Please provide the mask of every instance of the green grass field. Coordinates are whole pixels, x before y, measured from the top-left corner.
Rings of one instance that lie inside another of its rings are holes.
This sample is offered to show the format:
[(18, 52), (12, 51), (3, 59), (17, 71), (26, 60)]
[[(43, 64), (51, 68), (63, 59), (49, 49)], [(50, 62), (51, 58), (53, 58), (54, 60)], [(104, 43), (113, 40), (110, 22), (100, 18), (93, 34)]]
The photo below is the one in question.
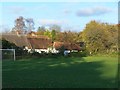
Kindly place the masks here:
[(81, 58), (77, 57), (67, 57), (49, 58), (39, 58), (24, 59), (16, 61), (3, 61), (2, 63), (3, 73), (2, 71), (3, 77), (3, 88), (114, 88), (118, 87), (118, 76), (117, 78), (118, 70), (118, 58), (116, 57), (96, 57), (90, 56), (92, 57), (85, 57)]

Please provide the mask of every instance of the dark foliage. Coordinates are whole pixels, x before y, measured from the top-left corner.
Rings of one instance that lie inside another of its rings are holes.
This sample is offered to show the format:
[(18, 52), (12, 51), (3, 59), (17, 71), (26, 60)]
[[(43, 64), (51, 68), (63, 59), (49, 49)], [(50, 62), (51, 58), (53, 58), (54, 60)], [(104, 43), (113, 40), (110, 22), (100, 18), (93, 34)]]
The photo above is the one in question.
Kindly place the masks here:
[[(2, 49), (15, 49), (15, 51), (16, 59), (20, 59), (25, 56), (29, 54), (28, 53), (27, 50), (24, 50), (24, 47), (19, 47), (14, 44), (15, 43), (10, 43), (10, 42), (3, 39), (2, 42)], [(14, 57), (12, 55), (14, 54), (9, 51), (3, 50), (2, 53), (3, 60), (5, 58), (9, 58)]]
[(86, 49), (85, 51), (79, 52), (71, 52), (69, 56), (74, 57), (85, 57), (89, 55), (88, 51)]

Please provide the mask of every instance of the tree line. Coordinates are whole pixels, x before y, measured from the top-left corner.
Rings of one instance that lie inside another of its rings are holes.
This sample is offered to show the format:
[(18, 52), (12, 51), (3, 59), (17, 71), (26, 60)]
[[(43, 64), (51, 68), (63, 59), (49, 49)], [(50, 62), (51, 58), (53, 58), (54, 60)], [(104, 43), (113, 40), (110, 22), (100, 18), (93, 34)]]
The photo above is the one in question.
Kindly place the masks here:
[[(42, 26), (38, 27), (37, 32), (36, 30), (37, 35), (43, 35), (47, 36), (52, 39), (53, 42), (56, 41), (72, 43), (77, 43), (84, 42), (85, 46), (85, 50), (86, 50), (92, 53), (92, 54), (101, 53), (105, 53), (118, 52), (119, 50), (118, 41), (119, 43), (118, 36), (119, 28), (118, 30), (119, 24), (115, 25), (106, 23), (102, 23), (94, 20), (86, 24), (86, 26), (82, 31), (78, 32), (70, 31), (72, 30), (67, 31), (63, 31), (62, 33), (61, 28), (59, 25), (52, 25), (48, 28), (47, 28), (44, 26)], [(18, 30), (19, 31), (20, 29), (20, 32), (24, 32), (24, 34), (25, 34), (33, 30), (34, 28), (34, 20), (29, 18), (30, 19), (25, 19), (22, 17), (20, 17), (15, 20), (15, 25), (12, 30), (11, 33), (12, 33)]]

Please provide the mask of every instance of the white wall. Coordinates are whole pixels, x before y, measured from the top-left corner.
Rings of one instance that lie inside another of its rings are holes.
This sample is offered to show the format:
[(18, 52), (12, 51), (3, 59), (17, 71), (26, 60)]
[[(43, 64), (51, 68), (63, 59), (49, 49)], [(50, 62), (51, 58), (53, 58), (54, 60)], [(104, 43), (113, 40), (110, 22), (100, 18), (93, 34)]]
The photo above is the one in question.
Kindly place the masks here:
[[(54, 53), (59, 53), (59, 51), (54, 48), (48, 48), (46, 49), (35, 49), (34, 48), (35, 52), (41, 53), (42, 51), (46, 53), (51, 53), (49, 52)], [(30, 49), (27, 47), (26, 46), (24, 50), (26, 50), (30, 53), (32, 53), (32, 49)]]

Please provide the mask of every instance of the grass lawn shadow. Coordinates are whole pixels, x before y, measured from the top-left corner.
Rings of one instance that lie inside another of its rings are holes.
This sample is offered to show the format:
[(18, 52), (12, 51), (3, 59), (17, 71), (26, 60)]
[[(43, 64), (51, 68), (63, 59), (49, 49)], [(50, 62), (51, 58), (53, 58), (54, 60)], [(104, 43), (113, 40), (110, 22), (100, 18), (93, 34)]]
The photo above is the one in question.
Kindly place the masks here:
[(87, 58), (69, 57), (63, 57), (59, 58), (38, 58), (34, 60), (34, 59), (14, 61), (4, 61), (3, 64), (3, 88), (7, 88), (5, 87), (12, 88), (34, 88), (113, 88), (117, 87), (117, 78), (113, 76), (106, 76), (106, 73), (104, 76), (104, 74), (107, 69), (105, 68), (103, 60), (99, 61), (91, 61), (85, 59)]

